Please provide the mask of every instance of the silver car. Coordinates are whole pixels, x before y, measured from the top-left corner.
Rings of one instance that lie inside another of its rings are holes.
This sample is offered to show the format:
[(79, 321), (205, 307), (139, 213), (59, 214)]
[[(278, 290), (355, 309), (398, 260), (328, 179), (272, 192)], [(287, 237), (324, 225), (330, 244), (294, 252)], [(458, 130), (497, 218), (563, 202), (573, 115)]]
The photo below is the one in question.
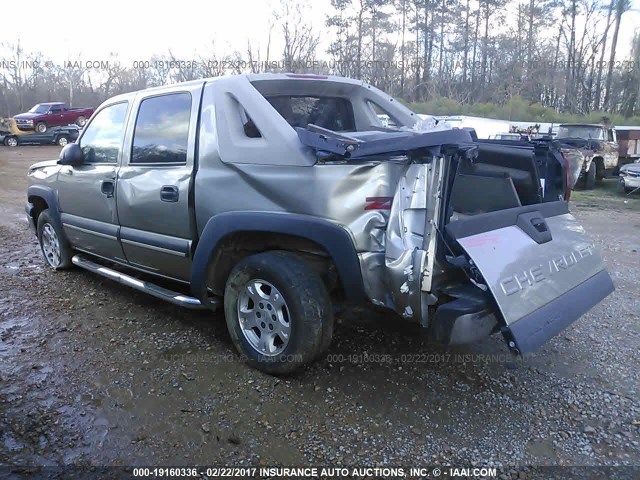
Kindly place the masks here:
[[(499, 331), (513, 352), (524, 354), (538, 348), (614, 290), (597, 248), (568, 210), (565, 160), (552, 144), (510, 146), (475, 141), (473, 131), (446, 127), (430, 119), (421, 119), (400, 103), (367, 83), (344, 78), (293, 74), (258, 74), (206, 79), (115, 96), (99, 107), (76, 143), (63, 148), (60, 159), (31, 166), (26, 213), (37, 235), (46, 261), (55, 270), (76, 265), (179, 305), (201, 309), (223, 308), (233, 344), (252, 366), (273, 374), (289, 372), (323, 355), (329, 347), (334, 325), (332, 302), (371, 303), (397, 313), (397, 317), (421, 325), (437, 343), (450, 344), (474, 342)], [(388, 116), (393, 127), (382, 125), (380, 114)]]
[(620, 168), (618, 182), (618, 190), (622, 193), (630, 193), (640, 191), (640, 159), (633, 163), (624, 165)]

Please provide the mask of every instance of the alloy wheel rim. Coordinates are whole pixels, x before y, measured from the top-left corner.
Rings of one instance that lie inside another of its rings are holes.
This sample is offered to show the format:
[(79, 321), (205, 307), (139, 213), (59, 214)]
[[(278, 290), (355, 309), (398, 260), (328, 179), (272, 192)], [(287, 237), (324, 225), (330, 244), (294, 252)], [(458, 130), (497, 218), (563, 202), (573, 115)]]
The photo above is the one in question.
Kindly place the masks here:
[(286, 348), (290, 340), (291, 332), (291, 321), (288, 306), (281, 292), (271, 283), (261, 279), (251, 279), (244, 286), (239, 295), (237, 303), (237, 311), (241, 330), (244, 337), (254, 350), (264, 356), (275, 356), (281, 354)]
[(47, 223), (43, 226), (42, 233), (42, 247), (45, 258), (51, 267), (58, 267), (60, 264), (60, 248), (57, 235), (51, 224)]

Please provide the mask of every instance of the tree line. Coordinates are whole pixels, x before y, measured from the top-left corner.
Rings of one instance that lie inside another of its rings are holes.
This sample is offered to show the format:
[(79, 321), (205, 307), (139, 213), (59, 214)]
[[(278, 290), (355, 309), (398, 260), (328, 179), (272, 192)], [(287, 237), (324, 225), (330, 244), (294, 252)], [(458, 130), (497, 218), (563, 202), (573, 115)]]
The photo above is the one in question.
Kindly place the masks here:
[(306, 13), (304, 0), (283, 1), (265, 21), (269, 33), (259, 43), (247, 40), (245, 49), (220, 53), (215, 43), (199, 50), (188, 62), (169, 51), (130, 65), (123, 64), (115, 52), (97, 65), (89, 65), (80, 58), (70, 59), (61, 65), (51, 61), (41, 52), (25, 52), (19, 42), (1, 44), (0, 49), (0, 116), (14, 114), (42, 101), (64, 101), (77, 106), (95, 106), (112, 95), (158, 85), (220, 75), (267, 71), (286, 71), (341, 75), (365, 80), (410, 104), (420, 112), (436, 114), (464, 113), (518, 120), (552, 121), (585, 117), (593, 119), (606, 115), (626, 123), (640, 123), (640, 36), (636, 35), (631, 45), (619, 45), (620, 27), (623, 16), (632, 9), (630, 0), (454, 0), (331, 0), (331, 9), (324, 19), (313, 23)]

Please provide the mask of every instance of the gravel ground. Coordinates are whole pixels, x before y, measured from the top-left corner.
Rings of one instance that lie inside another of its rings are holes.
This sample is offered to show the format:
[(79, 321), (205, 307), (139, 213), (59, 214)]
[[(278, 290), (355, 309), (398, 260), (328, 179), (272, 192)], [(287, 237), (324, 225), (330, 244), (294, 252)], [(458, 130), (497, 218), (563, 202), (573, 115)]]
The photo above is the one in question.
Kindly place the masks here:
[(449, 349), (429, 345), (417, 329), (386, 313), (361, 310), (341, 313), (329, 356), (291, 377), (273, 378), (246, 367), (235, 355), (222, 315), (182, 310), (83, 271), (53, 272), (45, 267), (35, 240), (22, 217), (26, 167), (35, 160), (55, 157), (57, 150), (49, 147), (0, 148), (0, 381), (0, 465), (297, 465), (418, 465), (500, 466), (502, 478), (530, 478), (527, 465), (640, 465), (640, 411), (638, 374), (640, 337), (640, 209), (600, 207), (593, 203), (574, 203), (572, 209), (601, 249), (617, 291), (533, 355), (518, 360), (510, 355), (501, 338), (493, 337), (477, 345)]

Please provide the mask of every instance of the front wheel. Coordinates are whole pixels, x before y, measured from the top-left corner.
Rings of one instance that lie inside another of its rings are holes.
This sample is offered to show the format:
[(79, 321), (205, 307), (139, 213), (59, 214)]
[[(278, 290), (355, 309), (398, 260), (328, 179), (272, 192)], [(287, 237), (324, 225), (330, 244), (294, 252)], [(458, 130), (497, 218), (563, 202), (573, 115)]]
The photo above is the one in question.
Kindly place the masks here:
[(57, 140), (57, 144), (62, 147), (66, 146), (68, 143), (68, 137), (64, 135), (61, 135)]
[(37, 123), (35, 128), (38, 133), (44, 133), (47, 131), (47, 127), (46, 123), (42, 122), (38, 122), (40, 123)]
[(16, 137), (12, 136), (9, 136), (5, 138), (4, 141), (5, 146), (11, 147), (15, 147), (18, 146), (18, 140)]
[(224, 303), (226, 323), (235, 347), (251, 366), (269, 374), (287, 374), (316, 359), (328, 346), (333, 330), (333, 316), (330, 299), (326, 288), (320, 277), (306, 262), (295, 255), (287, 252), (265, 252), (247, 257), (236, 265), (230, 274), (225, 288)]
[(37, 223), (37, 234), (42, 253), (48, 265), (55, 270), (59, 270), (66, 269), (72, 266), (72, 250), (61, 227), (59, 227), (57, 223), (53, 221), (49, 213), (48, 208), (40, 213)]
[(594, 188), (595, 187), (596, 179), (597, 167), (595, 162), (591, 162), (589, 169), (586, 174), (584, 186), (586, 190), (590, 190)]

